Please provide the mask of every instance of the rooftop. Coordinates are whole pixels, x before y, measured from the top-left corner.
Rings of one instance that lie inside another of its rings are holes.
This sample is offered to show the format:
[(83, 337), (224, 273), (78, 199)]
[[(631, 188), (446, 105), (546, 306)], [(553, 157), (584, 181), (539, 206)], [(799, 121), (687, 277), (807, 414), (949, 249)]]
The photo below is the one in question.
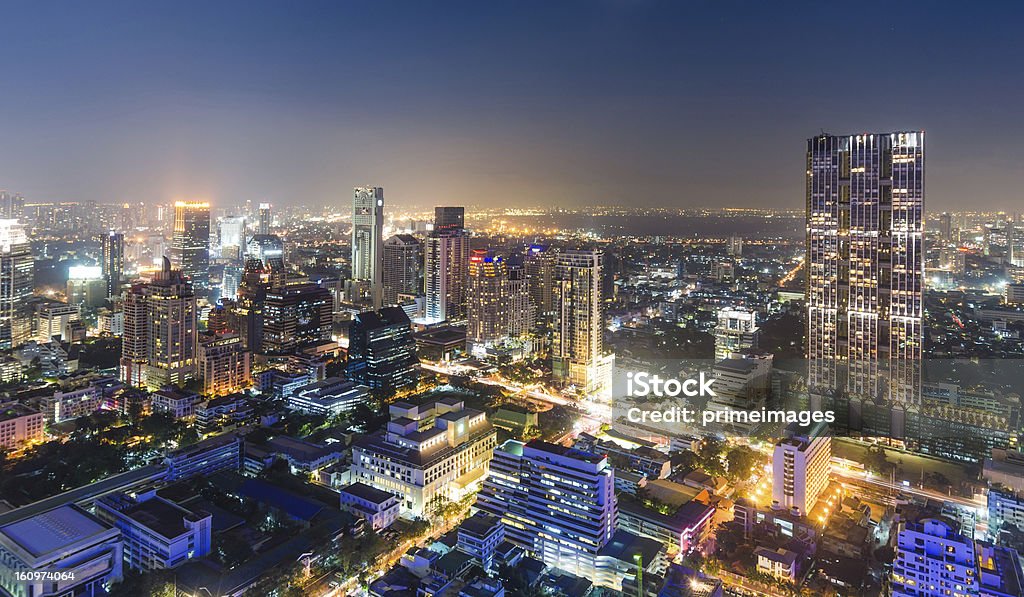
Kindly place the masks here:
[(73, 505), (65, 505), (1, 527), (0, 534), (34, 557), (39, 558), (51, 553), (60, 551), (73, 545), (101, 535), (112, 529), (80, 508)]
[(0, 405), (0, 422), (14, 419), (35, 414), (39, 414), (38, 411), (33, 410), (22, 404), (18, 403), (8, 403), (10, 404)]
[(122, 511), (125, 516), (166, 538), (171, 539), (187, 533), (183, 520), (192, 517), (203, 518), (210, 515), (206, 513), (193, 513), (170, 502), (160, 498), (153, 498), (140, 502)]
[(382, 504), (390, 500), (396, 499), (394, 495), (385, 491), (381, 490), (360, 482), (355, 482), (341, 489), (340, 492), (351, 495), (360, 499), (376, 504)]

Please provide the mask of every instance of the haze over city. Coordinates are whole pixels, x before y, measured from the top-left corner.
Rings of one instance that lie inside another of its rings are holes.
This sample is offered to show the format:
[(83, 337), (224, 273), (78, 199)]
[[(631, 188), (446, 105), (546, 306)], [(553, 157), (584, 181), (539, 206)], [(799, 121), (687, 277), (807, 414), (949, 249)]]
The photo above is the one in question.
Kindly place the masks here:
[(1017, 28), (1022, 7), (1010, 3), (980, 7), (954, 3), (857, 4), (721, 2), (603, 2), (453, 3), (221, 3), (12, 5), (4, 11), (5, 48), (0, 63), (7, 89), (0, 101), (5, 141), (0, 151), (0, 182), (36, 201), (163, 201), (192, 197), (224, 206), (265, 199), (279, 205), (343, 205), (353, 185), (383, 184), (393, 206), (439, 204), (546, 206), (618, 205), (684, 207), (718, 206), (803, 208), (803, 140), (821, 131), (839, 134), (912, 128), (929, 132), (929, 209), (975, 208), (1008, 209), (1019, 204), (1022, 83), (1016, 76), (1024, 49)]

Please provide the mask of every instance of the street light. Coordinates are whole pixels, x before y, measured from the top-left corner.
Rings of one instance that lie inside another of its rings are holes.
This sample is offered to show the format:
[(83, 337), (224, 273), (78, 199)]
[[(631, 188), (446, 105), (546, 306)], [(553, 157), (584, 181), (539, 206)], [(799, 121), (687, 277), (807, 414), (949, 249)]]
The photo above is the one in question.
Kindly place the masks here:
[(634, 554), (634, 560), (637, 566), (637, 573), (638, 597), (644, 597), (645, 594), (643, 586), (643, 577), (642, 554)]

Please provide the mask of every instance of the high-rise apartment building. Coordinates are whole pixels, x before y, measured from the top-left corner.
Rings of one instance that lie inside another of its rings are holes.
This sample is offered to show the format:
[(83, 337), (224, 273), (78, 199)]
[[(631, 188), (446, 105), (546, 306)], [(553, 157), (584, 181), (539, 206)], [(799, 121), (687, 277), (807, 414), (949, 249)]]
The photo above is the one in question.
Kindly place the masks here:
[(399, 304), (398, 299), (399, 294), (412, 295), (421, 295), (423, 288), (423, 244), (414, 236), (407, 234), (398, 234), (388, 238), (384, 243), (383, 272), (383, 305), (391, 306)]
[(852, 428), (861, 428), (862, 401), (880, 399), (893, 403), (913, 403), (919, 401), (923, 331), (924, 249), (923, 245), (925, 138), (922, 131), (841, 136), (823, 135), (808, 139), (806, 159), (806, 227), (808, 383), (813, 405), (822, 398), (837, 398), (837, 417)]
[(33, 311), (29, 302), (34, 289), (34, 269), (32, 252), (30, 243), (23, 227), (15, 219), (1, 219), (0, 224), (0, 350), (15, 348), (31, 340)]
[(198, 377), (202, 380), (203, 396), (222, 396), (243, 390), (251, 385), (251, 353), (247, 350), (240, 335), (232, 333), (207, 333), (199, 336), (197, 351), (197, 365)]
[(106, 298), (112, 298), (120, 295), (120, 285), (123, 278), (124, 266), (124, 234), (111, 231), (101, 237), (102, 266), (102, 274), (106, 284)]
[(615, 356), (605, 353), (603, 342), (604, 325), (601, 280), (602, 252), (595, 250), (568, 250), (558, 253), (554, 278), (553, 306), (554, 314), (551, 352), (555, 379), (577, 388), (581, 393), (590, 394), (599, 393), (610, 389), (610, 380)]
[(524, 338), (529, 335), (535, 326), (536, 310), (530, 299), (530, 293), (529, 282), (523, 254), (517, 253), (506, 258), (506, 265), (508, 272), (508, 337), (513, 338)]
[(475, 508), (503, 519), (507, 539), (543, 560), (547, 565), (593, 580), (597, 575), (599, 553), (612, 537), (616, 528), (617, 506), (614, 490), (614, 472), (606, 456), (537, 440), (525, 443), (509, 440), (494, 450), (490, 474), (483, 484)]
[(197, 296), (206, 298), (209, 288), (209, 251), (210, 229), (210, 206), (208, 202), (186, 201), (177, 201), (175, 205), (171, 257), (173, 267), (179, 270), (191, 283)]
[(470, 251), (470, 242), (468, 234), (462, 226), (464, 209), (460, 207), (437, 207), (436, 212), (435, 229), (425, 241), (425, 262), (424, 283), (426, 319), (433, 322), (447, 321), (455, 323), (466, 319), (466, 289)]
[(953, 236), (952, 232), (953, 230), (951, 213), (944, 212), (940, 215), (939, 228), (939, 236), (941, 241), (945, 243), (949, 243), (953, 241)]
[(524, 268), (530, 296), (530, 300), (535, 310), (535, 316), (537, 324), (550, 324), (553, 313), (553, 294), (556, 257), (556, 251), (548, 246), (534, 244), (527, 249), (524, 260)]
[(773, 505), (792, 510), (805, 517), (814, 507), (822, 493), (826, 491), (829, 482), (831, 453), (831, 439), (823, 423), (810, 427), (802, 427), (792, 426), (786, 430), (786, 437), (776, 443), (773, 454), (773, 486), (772, 491)]
[(125, 331), (122, 341), (122, 354), (120, 362), (121, 381), (133, 386), (144, 386), (152, 390), (158, 390), (166, 386), (181, 386), (195, 377), (196, 362), (195, 358), (198, 330), (196, 297), (191, 284), (181, 271), (172, 269), (170, 261), (164, 257), (162, 270), (151, 281), (134, 284), (124, 297), (124, 319)]
[(383, 189), (379, 187), (356, 187), (354, 191), (353, 203), (352, 248), (352, 279), (370, 282), (371, 304), (374, 309), (380, 309), (383, 301), (383, 239), (384, 205)]
[(354, 317), (349, 327), (349, 347), (346, 373), (348, 378), (368, 387), (377, 394), (386, 395), (398, 390), (417, 386), (419, 374), (416, 346), (410, 319), (401, 307), (385, 307), (378, 311), (363, 312)]
[(730, 307), (718, 310), (718, 324), (714, 330), (715, 342), (715, 360), (728, 359), (739, 355), (744, 351), (757, 348), (760, 331), (757, 324), (758, 312), (742, 307)]
[(473, 250), (468, 267), (467, 304), (467, 342), (471, 345), (491, 345), (501, 342), (509, 336), (509, 285), (508, 272), (504, 259), (486, 250)]

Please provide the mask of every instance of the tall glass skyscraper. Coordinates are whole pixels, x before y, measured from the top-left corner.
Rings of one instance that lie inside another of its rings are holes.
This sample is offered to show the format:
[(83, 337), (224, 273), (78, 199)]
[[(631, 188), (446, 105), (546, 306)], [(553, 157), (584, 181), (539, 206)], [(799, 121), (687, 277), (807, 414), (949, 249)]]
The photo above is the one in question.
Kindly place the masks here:
[(376, 310), (382, 306), (383, 298), (383, 238), (384, 206), (383, 189), (379, 187), (358, 187), (354, 189), (353, 206), (352, 247), (352, 279), (370, 281), (372, 307)]
[(120, 284), (123, 276), (124, 264), (124, 234), (112, 231), (102, 237), (102, 272), (106, 285), (106, 298), (111, 298), (120, 295)]
[(197, 297), (206, 297), (209, 289), (209, 250), (210, 228), (210, 206), (208, 202), (186, 201), (177, 201), (175, 205), (175, 214), (171, 253), (172, 266), (179, 270), (191, 283)]
[(923, 130), (902, 132), (840, 136), (823, 135), (808, 139), (806, 159), (806, 228), (808, 385), (812, 398), (837, 398), (839, 406), (837, 417), (849, 416), (849, 427), (859, 430), (864, 403), (907, 404), (919, 402), (923, 332), (924, 249), (923, 244), (925, 139)]
[(32, 312), (29, 300), (32, 296), (34, 284), (33, 258), (30, 245), (23, 226), (14, 219), (0, 219), (0, 349), (16, 348), (31, 339), (31, 327)]

